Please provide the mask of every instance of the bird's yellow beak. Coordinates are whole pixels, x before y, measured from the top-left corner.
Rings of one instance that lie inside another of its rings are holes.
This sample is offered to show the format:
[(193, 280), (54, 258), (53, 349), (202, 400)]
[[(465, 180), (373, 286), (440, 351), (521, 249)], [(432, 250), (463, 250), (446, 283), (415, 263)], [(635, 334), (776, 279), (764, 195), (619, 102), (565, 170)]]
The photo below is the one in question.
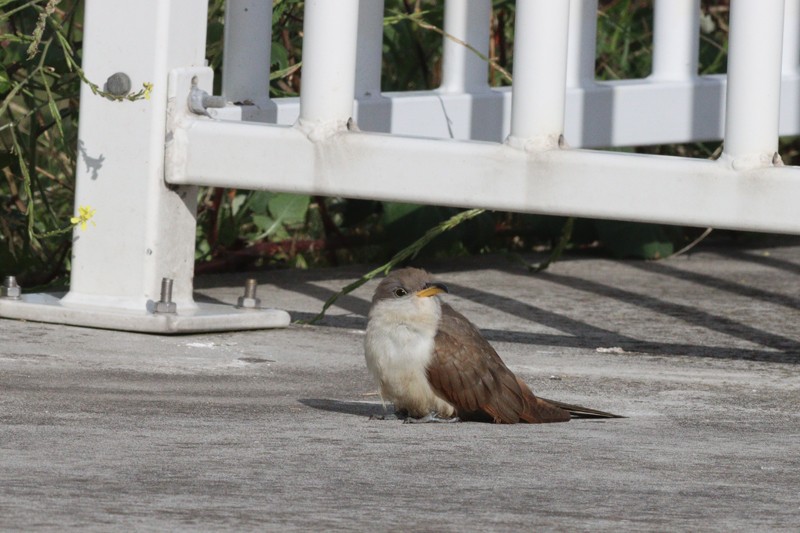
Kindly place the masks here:
[(449, 292), (447, 286), (442, 283), (435, 282), (433, 283), (429, 283), (421, 290), (416, 293), (416, 296), (421, 297), (428, 297), (433, 296), (442, 292), (447, 293)]

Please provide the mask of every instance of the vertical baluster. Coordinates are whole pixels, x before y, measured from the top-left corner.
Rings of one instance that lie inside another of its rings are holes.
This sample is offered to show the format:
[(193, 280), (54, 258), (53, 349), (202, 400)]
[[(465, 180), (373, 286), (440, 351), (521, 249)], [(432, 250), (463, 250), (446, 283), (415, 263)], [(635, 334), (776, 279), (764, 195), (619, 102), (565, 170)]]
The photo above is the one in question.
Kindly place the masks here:
[(357, 35), (359, 0), (307, 0), (305, 4), (304, 33), (302, 58), (303, 62), (302, 70), (300, 104), (300, 121), (304, 123), (345, 121), (352, 116), (355, 82)]
[[(490, 32), (491, 0), (446, 0), (445, 5), (444, 32), (468, 44), (483, 55), (488, 57)], [(442, 91), (455, 93), (484, 91), (488, 89), (488, 63), (462, 44), (444, 36), (443, 45), (442, 83), (440, 87)]]
[(594, 83), (595, 77), (597, 17), (598, 0), (571, 0), (569, 18), (569, 36), (567, 70), (567, 87), (586, 87)]
[(786, 74), (796, 74), (800, 68), (800, 0), (785, 0), (785, 11), (784, 22), (782, 71)]
[(518, 3), (516, 8), (513, 82), (510, 142), (532, 139), (545, 144), (541, 147), (554, 146), (563, 131), (564, 121), (569, 17), (569, 2), (548, 0), (525, 0)]
[(651, 78), (659, 80), (686, 80), (697, 76), (698, 64), (700, 0), (656, 0), (654, 14), (653, 51), (653, 65)]
[(222, 73), (222, 94), (228, 101), (239, 102), (246, 101), (259, 102), (267, 100), (269, 96), (269, 76), (271, 47), (272, 5), (271, 0), (230, 0), (226, 3)]
[(381, 91), (381, 76), (383, 41), (383, 22), (384, 0), (360, 0), (358, 10), (358, 26), (355, 89), (355, 95), (359, 98), (367, 96), (379, 96)]
[(778, 147), (778, 135), (783, 35), (784, 0), (734, 0), (731, 4), (724, 155), (737, 169), (768, 164), (772, 161)]

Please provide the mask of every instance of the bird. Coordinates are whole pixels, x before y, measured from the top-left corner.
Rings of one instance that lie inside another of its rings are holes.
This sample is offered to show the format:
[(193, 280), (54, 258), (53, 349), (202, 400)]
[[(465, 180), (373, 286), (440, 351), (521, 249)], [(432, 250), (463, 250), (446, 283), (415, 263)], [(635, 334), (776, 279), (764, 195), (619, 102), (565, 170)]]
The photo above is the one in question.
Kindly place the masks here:
[[(448, 304), (440, 300), (440, 294), (449, 292), (447, 286), (422, 269), (410, 267), (392, 271), (378, 285), (373, 296), (366, 330), (364, 350), (367, 367), (379, 386), (382, 400), (394, 402), (396, 416), (409, 423), (476, 421), (510, 424), (565, 422), (574, 417), (605, 418), (622, 418), (614, 414), (537, 397), (525, 382), (512, 372), (474, 324)], [(392, 418), (387, 414), (376, 418)]]

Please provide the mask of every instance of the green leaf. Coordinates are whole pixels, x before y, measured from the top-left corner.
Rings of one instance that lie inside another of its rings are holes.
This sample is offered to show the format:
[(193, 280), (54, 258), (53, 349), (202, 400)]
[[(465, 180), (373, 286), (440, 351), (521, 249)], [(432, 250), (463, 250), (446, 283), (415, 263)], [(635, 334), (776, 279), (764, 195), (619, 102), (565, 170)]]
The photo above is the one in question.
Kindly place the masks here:
[(253, 215), (252, 220), (254, 224), (261, 234), (268, 234), (268, 230), (272, 227), (275, 222), (271, 217), (263, 215)]
[(226, 247), (230, 247), (237, 241), (239, 234), (239, 227), (233, 218), (228, 216), (222, 216), (219, 221), (218, 234), (218, 242)]
[(311, 199), (309, 195), (301, 195), (286, 193), (277, 193), (268, 199), (268, 206), (269, 212), (276, 221), (288, 225), (300, 224), (305, 221), (306, 215)]
[(196, 247), (195, 256), (195, 260), (201, 260), (206, 256), (210, 254), (210, 247), (208, 241), (205, 239), (198, 241)]
[(249, 196), (247, 207), (254, 213), (261, 215), (268, 215), (269, 211), (269, 200), (275, 194), (268, 191), (256, 191)]
[(212, 21), (208, 23), (207, 30), (207, 41), (210, 42), (222, 41), (224, 37), (224, 24), (220, 22), (216, 21)]
[(253, 211), (252, 221), (259, 231), (258, 235), (251, 240), (259, 240), (267, 238), (278, 240), (289, 238), (289, 233), (285, 227), (300, 224), (305, 222), (311, 199), (309, 195), (300, 195), (285, 193), (260, 192), (252, 194), (247, 206)]
[(231, 201), (230, 206), (230, 212), (233, 222), (236, 226), (240, 226), (242, 224), (249, 213), (249, 211), (246, 207), (248, 202), (249, 194), (245, 192), (237, 192)]
[(46, 92), (48, 100), (48, 106), (51, 114), (57, 126), (59, 132), (60, 138), (64, 138), (64, 132), (62, 124), (60, 112), (57, 105), (54, 97), (50, 89), (49, 83), (43, 72), (41, 76), (43, 86)]
[(286, 69), (289, 65), (288, 53), (285, 47), (281, 43), (277, 42), (273, 42), (271, 48), (271, 65), (277, 65), (277, 69)]
[(302, 270), (308, 269), (308, 264), (306, 260), (302, 254), (297, 254), (291, 262), (292, 267), (299, 269), (304, 269)]
[(0, 94), (4, 94), (11, 90), (11, 81), (8, 76), (7, 70), (0, 65)]

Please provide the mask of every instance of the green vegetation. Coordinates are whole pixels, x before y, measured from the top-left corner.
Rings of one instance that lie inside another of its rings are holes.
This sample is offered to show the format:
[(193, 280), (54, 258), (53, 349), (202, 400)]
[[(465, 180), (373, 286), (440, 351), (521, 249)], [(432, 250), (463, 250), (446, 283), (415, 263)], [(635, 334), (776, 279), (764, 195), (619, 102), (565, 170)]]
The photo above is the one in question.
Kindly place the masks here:
[[(557, 256), (564, 248), (601, 247), (613, 256), (662, 258), (695, 237), (697, 230), (503, 213), (367, 201), (209, 188), (200, 191), (198, 215), (197, 272), (288, 266), (301, 268), (357, 262), (402, 261), (419, 253), (433, 256), (495, 252), (519, 253), (554, 248)], [(103, 92), (95, 80), (87, 80), (80, 69), (83, 3), (77, 0), (0, 0), (0, 199), (0, 272), (17, 274), (25, 286), (64, 284), (69, 268), (72, 224), (86, 223), (85, 213), (74, 218), (73, 197), (77, 147), (78, 93), (83, 80), (100, 96), (120, 99)], [(384, 91), (436, 88), (440, 80), (443, 2), (386, 0), (383, 84)], [(638, 0), (602, 0), (599, 8), (597, 76), (602, 79), (639, 78), (649, 74), (652, 33), (652, 3)], [(299, 94), (303, 3), (295, 0), (274, 1), (271, 94), (276, 97)], [(507, 72), (513, 71), (513, 37), (514, 1), (494, 1), (490, 55), (490, 81), (495, 85), (508, 85)], [(727, 1), (703, 3), (708, 25), (701, 41), (701, 71), (719, 72), (725, 68)], [(207, 54), (210, 66), (219, 72), (222, 59), (224, 0), (210, 0)], [(686, 145), (634, 148), (637, 152), (709, 157), (718, 147), (718, 142)], [(147, 86), (121, 98), (128, 99), (148, 98)]]

